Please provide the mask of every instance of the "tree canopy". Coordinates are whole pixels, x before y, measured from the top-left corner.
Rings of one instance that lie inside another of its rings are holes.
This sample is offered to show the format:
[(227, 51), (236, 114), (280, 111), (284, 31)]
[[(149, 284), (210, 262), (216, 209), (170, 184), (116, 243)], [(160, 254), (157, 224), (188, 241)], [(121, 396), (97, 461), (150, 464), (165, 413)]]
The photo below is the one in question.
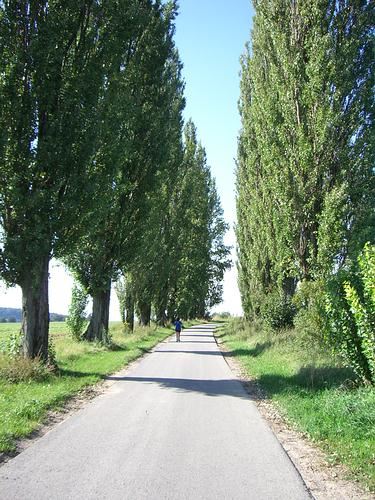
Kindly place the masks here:
[(255, 2), (255, 15), (251, 44), (242, 58), (242, 69), (240, 109), (242, 124), (238, 150), (237, 193), (240, 285), (245, 312), (249, 316), (258, 311), (264, 295), (276, 288), (293, 295), (298, 280), (313, 280), (326, 275), (344, 264), (348, 256), (357, 254), (374, 229), (374, 179), (373, 172), (374, 156), (372, 90), (373, 84), (373, 37), (370, 1), (340, 3), (328, 1), (296, 2), (286, 3), (279, 0), (268, 2)]
[[(85, 337), (89, 340), (107, 341), (111, 283), (124, 274), (126, 287), (117, 287), (126, 294), (127, 316), (132, 323), (135, 308), (143, 321), (148, 323), (152, 310), (162, 323), (171, 317), (172, 285), (177, 274), (180, 285), (189, 269), (185, 259), (193, 259), (201, 283), (188, 291), (190, 298), (186, 301), (180, 293), (178, 304), (187, 315), (204, 314), (209, 306), (220, 300), (220, 282), (225, 268), (227, 251), (221, 240), (226, 229), (214, 183), (205, 162), (203, 148), (188, 140), (183, 144), (184, 83), (181, 74), (182, 67), (174, 42), (174, 20), (177, 13), (176, 2), (162, 2), (150, 0), (81, 0), (64, 5), (54, 0), (35, 1), (0, 1), (0, 275), (9, 284), (22, 286), (24, 349), (25, 356), (48, 358), (48, 272), (50, 259), (55, 256), (65, 262), (83, 289), (93, 300), (93, 313)], [(189, 254), (174, 243), (183, 221), (189, 221)], [(177, 219), (174, 205), (180, 180), (184, 185), (185, 206), (180, 205)], [(194, 168), (198, 178), (191, 176)]]

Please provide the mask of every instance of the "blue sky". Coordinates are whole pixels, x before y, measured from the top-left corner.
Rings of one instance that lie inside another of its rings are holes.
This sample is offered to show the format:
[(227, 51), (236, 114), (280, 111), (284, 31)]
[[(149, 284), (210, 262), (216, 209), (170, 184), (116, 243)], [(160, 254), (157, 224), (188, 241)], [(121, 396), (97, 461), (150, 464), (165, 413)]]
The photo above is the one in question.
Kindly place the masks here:
[[(208, 163), (215, 178), (224, 211), (225, 220), (232, 226), (225, 241), (234, 247), (235, 241), (233, 226), (236, 218), (235, 211), (235, 158), (237, 154), (237, 139), (240, 127), (240, 119), (238, 109), (240, 70), (240, 57), (244, 50), (246, 42), (250, 39), (251, 22), (253, 10), (250, 0), (179, 0), (179, 14), (176, 20), (176, 33), (175, 40), (184, 66), (183, 70), (186, 86), (185, 90), (186, 100), (185, 119), (192, 118), (198, 130), (198, 135), (206, 150)], [(236, 270), (234, 268), (225, 275), (223, 303), (215, 309), (238, 314), (242, 312), (237, 284)], [(233, 259), (236, 254), (233, 248)]]
[[(208, 163), (216, 180), (226, 220), (232, 227), (235, 220), (235, 178), (234, 174), (238, 132), (240, 128), (240, 120), (238, 111), (240, 58), (246, 42), (250, 38), (251, 20), (253, 11), (249, 0), (179, 0), (179, 14), (176, 20), (176, 33), (175, 40), (184, 67), (183, 74), (186, 85), (185, 94), (187, 103), (184, 115), (186, 120), (191, 117), (198, 129), (198, 135), (206, 150)], [(63, 267), (54, 261), (50, 267), (50, 312), (67, 313), (71, 297), (72, 280)], [(223, 303), (215, 309), (240, 314), (241, 310), (235, 267), (225, 275)], [(21, 293), (18, 287), (6, 290), (0, 282), (0, 306), (21, 308)], [(117, 298), (112, 292), (111, 301), (110, 320), (120, 320)], [(227, 233), (226, 243), (235, 246), (233, 229)]]
[(185, 94), (187, 103), (185, 111), (185, 118), (191, 117), (198, 129), (198, 134), (206, 150), (209, 164), (216, 179), (227, 221), (231, 223), (235, 220), (235, 184), (234, 175), (237, 138), (240, 126), (240, 120), (238, 111), (240, 58), (246, 42), (250, 38), (251, 19), (253, 11), (250, 0), (179, 0), (179, 14), (176, 21), (176, 33), (175, 40), (184, 66), (183, 73), (186, 84)]

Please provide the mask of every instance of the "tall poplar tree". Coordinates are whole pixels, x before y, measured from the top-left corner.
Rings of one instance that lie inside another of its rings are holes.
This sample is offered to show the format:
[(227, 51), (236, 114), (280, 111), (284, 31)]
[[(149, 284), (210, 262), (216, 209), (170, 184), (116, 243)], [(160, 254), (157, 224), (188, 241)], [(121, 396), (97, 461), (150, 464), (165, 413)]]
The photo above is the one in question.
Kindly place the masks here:
[(103, 84), (112, 56), (106, 49), (105, 42), (111, 39), (106, 23), (113, 13), (114, 1), (70, 1), (62, 8), (60, 2), (47, 0), (37, 2), (12, 0), (0, 3), (0, 217), (1, 229), (0, 270), (2, 278), (10, 285), (18, 284), (22, 289), (22, 330), (24, 334), (24, 354), (30, 357), (40, 356), (45, 360), (48, 355), (48, 267), (51, 256), (64, 252), (77, 237), (85, 223), (85, 216), (95, 201), (93, 196), (98, 167), (91, 161), (101, 129), (96, 110), (101, 98)]
[(132, 278), (132, 288), (136, 297), (138, 318), (143, 326), (149, 324), (152, 309), (156, 320), (160, 324), (172, 321), (177, 315), (185, 318), (204, 317), (214, 305), (220, 303), (222, 296), (222, 282), (224, 273), (230, 266), (229, 254), (230, 250), (224, 243), (223, 238), (227, 229), (215, 183), (206, 162), (205, 150), (197, 140), (196, 128), (191, 120), (185, 126), (183, 148), (181, 142), (181, 103), (175, 115), (175, 126), (168, 136), (179, 140), (168, 143), (171, 145), (167, 159), (169, 166), (158, 189), (150, 195), (152, 208), (143, 226), (143, 240), (140, 251), (130, 266)]
[(373, 211), (374, 180), (372, 168), (374, 158), (372, 90), (373, 84), (373, 11), (369, 1), (334, 2), (317, 0), (285, 2), (280, 0), (254, 2), (256, 12), (251, 44), (242, 60), (241, 97), (240, 107), (242, 127), (239, 143), (237, 183), (238, 201), (238, 235), (241, 291), (245, 310), (248, 315), (257, 310), (263, 294), (276, 287), (292, 294), (297, 280), (309, 280), (325, 275), (342, 264), (349, 254), (357, 251), (373, 229)]
[[(117, 278), (120, 272), (128, 272), (130, 264), (142, 253), (143, 229), (152, 206), (150, 192), (156, 190), (165, 165), (164, 156), (168, 148), (168, 136), (171, 101), (171, 87), (175, 85), (170, 67), (175, 55), (173, 42), (175, 7), (174, 2), (163, 6), (158, 2), (144, 2), (139, 3), (133, 17), (134, 31), (128, 33), (112, 94), (111, 111), (108, 116), (109, 141), (103, 136), (97, 155), (98, 161), (113, 168), (113, 176), (109, 184), (103, 186), (101, 193), (104, 203), (99, 212), (93, 214), (94, 222), (66, 261), (78, 279), (85, 287), (93, 298), (93, 313), (85, 336), (87, 340), (105, 341), (108, 333), (109, 307), (112, 280)], [(124, 24), (127, 17), (124, 13)]]
[(150, 323), (151, 308), (154, 308), (158, 323), (166, 324), (166, 311), (168, 299), (168, 282), (170, 269), (173, 268), (170, 235), (170, 205), (182, 160), (182, 112), (185, 102), (183, 95), (184, 86), (181, 74), (181, 65), (178, 52), (174, 50), (167, 65), (165, 77), (165, 87), (168, 93), (168, 98), (164, 108), (167, 113), (165, 123), (165, 144), (163, 156), (160, 161), (153, 191), (147, 195), (150, 208), (147, 218), (143, 221), (139, 235), (141, 241), (137, 255), (128, 268), (134, 277), (133, 281), (139, 317), (141, 324), (146, 325)]
[(222, 217), (222, 211), (214, 182), (206, 162), (205, 150), (198, 141), (195, 124), (190, 120), (185, 126), (184, 157), (182, 166), (173, 197), (171, 232), (175, 257), (175, 265), (170, 282), (170, 292), (169, 317), (178, 315), (184, 318), (204, 317), (212, 306), (220, 302), (222, 293), (221, 284), (223, 277), (224, 271), (230, 267), (230, 261), (228, 257), (230, 250), (223, 242), (223, 236), (228, 228)]

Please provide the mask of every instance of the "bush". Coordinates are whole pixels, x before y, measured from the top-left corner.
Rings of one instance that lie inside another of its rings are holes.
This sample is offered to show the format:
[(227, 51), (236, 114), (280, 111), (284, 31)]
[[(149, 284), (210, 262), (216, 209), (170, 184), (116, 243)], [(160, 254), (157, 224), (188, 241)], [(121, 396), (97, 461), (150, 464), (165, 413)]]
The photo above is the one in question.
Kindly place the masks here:
[(8, 336), (0, 342), (0, 353), (8, 356), (13, 358), (18, 356), (21, 354), (22, 346), (22, 334), (18, 331), (14, 331)]
[(266, 297), (264, 302), (261, 307), (261, 316), (267, 326), (272, 329), (279, 329), (293, 326), (293, 319), (297, 310), (290, 297), (287, 295), (278, 291), (274, 291), (269, 293)]
[(214, 315), (222, 319), (226, 319), (231, 318), (231, 313), (226, 311), (222, 312), (219, 312)]
[(77, 284), (75, 284), (72, 290), (72, 298), (71, 303), (66, 321), (69, 331), (74, 339), (80, 340), (83, 332), (84, 327), (86, 323), (85, 311), (87, 304), (88, 300), (88, 296), (86, 291)]
[(351, 270), (339, 272), (334, 279), (330, 282), (326, 299), (325, 309), (327, 314), (326, 336), (333, 349), (341, 354), (359, 377), (375, 385), (375, 245), (366, 244), (358, 259), (357, 263)]
[(302, 344), (311, 345), (316, 345), (323, 344), (325, 339), (324, 333), (325, 331), (325, 285), (320, 281), (305, 281), (300, 284), (296, 293), (293, 298), (293, 302), (297, 310), (296, 316), (294, 318), (294, 325), (297, 331)]

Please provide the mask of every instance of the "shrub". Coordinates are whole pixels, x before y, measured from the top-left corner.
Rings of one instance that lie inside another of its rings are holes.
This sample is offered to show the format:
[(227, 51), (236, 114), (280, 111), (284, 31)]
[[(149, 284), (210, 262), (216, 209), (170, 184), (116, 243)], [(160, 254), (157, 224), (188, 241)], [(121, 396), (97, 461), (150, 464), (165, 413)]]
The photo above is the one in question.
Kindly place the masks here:
[(85, 311), (87, 304), (88, 300), (88, 296), (86, 291), (81, 287), (77, 284), (75, 284), (72, 290), (72, 298), (71, 303), (66, 321), (69, 331), (74, 339), (80, 340), (83, 332), (84, 327), (86, 323)]
[(294, 325), (297, 331), (302, 344), (312, 345), (314, 344), (318, 345), (324, 343), (325, 338), (324, 334), (325, 330), (325, 285), (320, 281), (304, 281), (301, 282), (295, 295), (293, 298), (293, 302), (297, 310), (296, 316), (294, 318)]
[(231, 334), (238, 334), (240, 337), (247, 328), (248, 324), (248, 323), (246, 319), (239, 317), (235, 317), (230, 320), (226, 326), (226, 330), (227, 328), (229, 330)]
[(0, 342), (0, 353), (1, 353), (13, 358), (18, 356), (21, 354), (22, 344), (22, 334), (18, 331), (14, 331), (8, 336)]
[(54, 344), (52, 340), (52, 338), (49, 339), (48, 348), (48, 367), (50, 371), (56, 371), (58, 367), (56, 349)]
[(333, 349), (341, 354), (358, 376), (374, 384), (375, 380), (375, 245), (366, 244), (364, 250), (360, 255), (356, 264), (351, 270), (339, 272), (329, 285), (325, 307), (327, 315), (327, 325), (326, 336)]
[(293, 326), (293, 320), (296, 310), (295, 306), (292, 301), (290, 296), (278, 291), (273, 291), (267, 295), (264, 302), (261, 307), (261, 316), (265, 324), (272, 329), (279, 329)]
[(214, 315), (221, 319), (226, 319), (231, 318), (231, 313), (226, 311), (222, 312), (219, 312)]

